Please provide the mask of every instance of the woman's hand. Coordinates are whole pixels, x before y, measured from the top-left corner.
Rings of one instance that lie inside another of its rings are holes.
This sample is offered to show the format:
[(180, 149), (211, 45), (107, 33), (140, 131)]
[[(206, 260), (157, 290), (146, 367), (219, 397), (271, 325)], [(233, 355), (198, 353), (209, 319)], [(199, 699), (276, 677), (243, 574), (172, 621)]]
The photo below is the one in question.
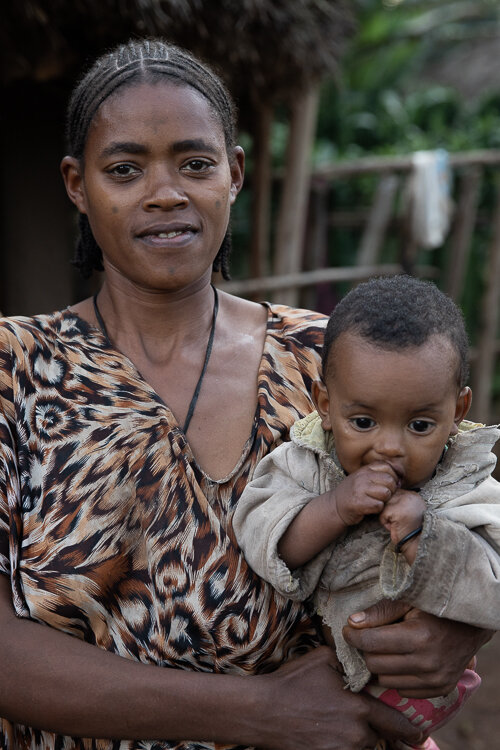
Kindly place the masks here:
[(327, 647), (321, 647), (308, 654), (288, 663), (273, 673), (255, 678), (264, 687), (265, 703), (265, 715), (261, 714), (259, 730), (261, 736), (256, 744), (269, 750), (357, 750), (374, 747), (379, 737), (417, 742), (421, 738), (421, 732), (410, 724), (402, 714), (366, 694), (354, 694), (346, 689), (337, 665), (335, 654)]
[(453, 690), (468, 664), (477, 652), (493, 635), (491, 631), (427, 614), (404, 603), (385, 600), (363, 612), (353, 615), (344, 629), (344, 636), (349, 643), (362, 651), (369, 670), (378, 677), (379, 685), (388, 688), (396, 688), (404, 697), (419, 698), (445, 695)]
[(418, 739), (419, 732), (400, 714), (368, 696), (355, 695), (345, 690), (341, 676), (336, 670), (335, 653), (325, 646), (287, 664), (272, 674), (251, 676), (197, 672), (144, 664), (110, 653), (77, 638), (16, 615), (13, 610), (9, 577), (0, 574), (0, 716), (17, 723), (43, 728), (60, 734), (80, 737), (196, 741), (284, 750), (357, 750), (374, 747), (378, 736)]

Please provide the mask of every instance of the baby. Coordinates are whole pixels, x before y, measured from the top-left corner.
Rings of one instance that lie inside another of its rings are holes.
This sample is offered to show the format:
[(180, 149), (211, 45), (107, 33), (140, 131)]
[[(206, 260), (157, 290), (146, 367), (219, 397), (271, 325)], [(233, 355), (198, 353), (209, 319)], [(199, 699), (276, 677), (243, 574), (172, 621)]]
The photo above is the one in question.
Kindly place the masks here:
[[(349, 616), (384, 598), (401, 599), (429, 613), (496, 630), (500, 621), (500, 484), (490, 476), (496, 461), (491, 449), (500, 435), (500, 429), (463, 421), (471, 405), (471, 390), (466, 386), (468, 371), (468, 344), (462, 316), (455, 304), (431, 283), (404, 276), (374, 279), (353, 289), (335, 308), (327, 326), (322, 358), (323, 381), (312, 384), (316, 411), (293, 424), (290, 442), (281, 445), (261, 461), (238, 503), (233, 522), (236, 535), (250, 565), (286, 597), (311, 601), (322, 618), (328, 641), (334, 644), (348, 686), (356, 692), (363, 688), (403, 712), (427, 734), (450, 718), (481, 681), (468, 669), (456, 689), (448, 696), (423, 700), (405, 699), (394, 690), (383, 690), (372, 680), (361, 653), (346, 643), (341, 632)], [(437, 747), (430, 738), (420, 747)], [(382, 739), (376, 748), (388, 747)]]

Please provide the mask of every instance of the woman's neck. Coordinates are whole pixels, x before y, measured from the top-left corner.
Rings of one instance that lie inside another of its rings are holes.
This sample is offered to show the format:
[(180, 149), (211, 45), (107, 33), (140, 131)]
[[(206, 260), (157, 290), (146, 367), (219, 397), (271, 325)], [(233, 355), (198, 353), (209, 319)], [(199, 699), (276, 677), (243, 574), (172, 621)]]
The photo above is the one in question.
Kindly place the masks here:
[[(168, 406), (180, 425), (184, 425), (206, 355), (213, 316), (214, 293), (208, 278), (205, 284), (181, 293), (149, 296), (133, 290), (126, 294), (105, 284), (98, 296), (98, 304), (113, 345), (132, 362), (143, 378)], [(198, 463), (209, 476), (219, 478), (226, 476), (238, 462), (244, 445), (251, 433), (257, 401), (257, 382), (266, 333), (267, 309), (260, 305), (222, 292), (218, 293), (220, 304), (211, 354), (188, 434), (190, 446)], [(74, 312), (94, 326), (98, 325), (91, 298), (73, 307)]]
[[(136, 357), (149, 359), (152, 363), (158, 363), (171, 358), (177, 349), (188, 347), (200, 347), (205, 342), (212, 318), (214, 301), (214, 293), (208, 277), (186, 289), (159, 292), (138, 288), (132, 285), (120, 285), (106, 279), (97, 296), (98, 310), (105, 325), (107, 335), (114, 346), (132, 359)], [(86, 300), (72, 309), (94, 326), (101, 327), (94, 311), (92, 300)]]

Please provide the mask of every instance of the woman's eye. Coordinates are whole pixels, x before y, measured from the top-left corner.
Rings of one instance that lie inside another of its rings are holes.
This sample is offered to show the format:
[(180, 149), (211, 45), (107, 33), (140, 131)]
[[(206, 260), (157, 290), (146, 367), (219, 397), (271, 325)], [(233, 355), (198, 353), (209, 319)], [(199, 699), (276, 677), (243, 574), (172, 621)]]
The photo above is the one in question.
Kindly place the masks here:
[(109, 169), (108, 172), (113, 175), (120, 177), (130, 177), (138, 172), (137, 168), (130, 164), (122, 163), (123, 164), (118, 164)]
[(434, 423), (427, 420), (414, 420), (409, 423), (409, 428), (414, 432), (422, 434), (428, 432), (434, 427)]
[(186, 169), (191, 172), (202, 172), (207, 170), (214, 166), (210, 161), (203, 159), (192, 159), (184, 165), (184, 169)]
[(366, 417), (355, 417), (350, 420), (354, 427), (359, 430), (369, 430), (375, 426), (375, 422), (373, 419)]

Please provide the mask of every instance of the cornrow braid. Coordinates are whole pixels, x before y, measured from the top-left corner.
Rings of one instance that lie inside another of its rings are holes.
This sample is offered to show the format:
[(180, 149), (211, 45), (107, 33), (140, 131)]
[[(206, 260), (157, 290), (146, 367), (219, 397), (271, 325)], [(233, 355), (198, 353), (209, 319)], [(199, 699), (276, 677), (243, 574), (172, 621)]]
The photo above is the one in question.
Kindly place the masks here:
[(76, 247), (73, 263), (80, 271), (83, 278), (89, 278), (92, 274), (93, 270), (104, 271), (102, 260), (102, 252), (93, 235), (87, 216), (84, 214), (79, 214), (79, 236)]
[[(121, 87), (142, 82), (155, 82), (164, 78), (192, 87), (206, 99), (223, 129), (227, 154), (231, 162), (235, 143), (235, 109), (230, 95), (223, 82), (209, 67), (181, 48), (158, 39), (131, 40), (99, 58), (79, 82), (72, 93), (67, 111), (66, 134), (69, 154), (78, 160), (83, 161), (85, 147), (91, 122), (106, 99)], [(101, 250), (94, 238), (86, 215), (79, 215), (80, 234), (73, 263), (86, 279), (95, 270), (103, 270)], [(213, 269), (221, 271), (224, 278), (229, 279), (229, 259), (231, 248), (231, 235), (228, 229), (214, 262)]]

